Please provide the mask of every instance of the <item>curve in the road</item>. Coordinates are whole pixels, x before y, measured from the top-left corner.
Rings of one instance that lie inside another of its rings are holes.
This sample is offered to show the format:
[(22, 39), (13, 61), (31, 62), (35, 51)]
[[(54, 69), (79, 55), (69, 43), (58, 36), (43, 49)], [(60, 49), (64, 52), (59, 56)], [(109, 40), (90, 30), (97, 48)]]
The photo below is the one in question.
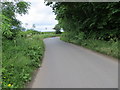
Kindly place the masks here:
[(54, 37), (52, 38), (48, 38), (44, 40), (46, 47), (46, 49), (43, 61), (42, 66), (38, 71), (38, 72), (35, 78), (32, 82), (32, 85), (30, 85), (30, 88), (117, 88), (118, 86), (118, 62), (115, 61), (110, 59), (110, 58), (100, 55), (91, 51), (75, 45), (68, 43), (66, 43), (60, 40), (59, 37)]

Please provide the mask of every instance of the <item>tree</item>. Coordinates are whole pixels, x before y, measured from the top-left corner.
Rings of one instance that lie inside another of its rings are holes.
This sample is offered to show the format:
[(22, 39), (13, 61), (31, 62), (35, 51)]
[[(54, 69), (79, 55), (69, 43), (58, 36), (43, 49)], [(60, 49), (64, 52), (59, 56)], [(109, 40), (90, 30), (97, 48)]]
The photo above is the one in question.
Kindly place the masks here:
[(105, 2), (107, 3), (99, 2), (89, 2), (79, 3), (75, 2), (71, 3), (67, 2), (57, 2), (55, 3), (49, 2), (45, 5), (50, 5), (48, 6), (52, 7), (53, 11), (56, 15), (56, 20), (58, 20), (60, 27), (63, 28), (66, 33), (66, 36), (70, 38), (68, 39), (79, 39), (79, 33), (84, 33), (84, 38), (87, 39), (92, 38), (90, 39), (95, 39), (104, 40), (108, 41), (112, 39), (115, 41), (119, 38), (119, 31), (118, 33), (119, 28), (119, 24), (120, 18), (118, 18), (118, 17), (120, 13), (120, 8), (119, 6), (120, 2), (116, 3), (115, 2), (113, 3)]
[(56, 34), (61, 34), (61, 26), (60, 28), (59, 24), (56, 24), (54, 28), (52, 29), (56, 30)]
[(28, 23), (25, 23), (25, 27), (27, 31), (28, 29)]
[(35, 24), (33, 24), (32, 27), (34, 30), (36, 28)]
[(1, 13), (0, 18), (2, 18), (2, 25), (1, 23), (2, 30), (1, 28), (2, 32), (3, 38), (9, 39), (13, 40), (12, 39), (16, 37), (17, 33), (22, 29), (20, 29), (21, 25), (21, 22), (20, 21), (16, 19), (16, 14), (18, 14), (22, 15), (27, 13), (30, 5), (31, 4), (23, 1), (18, 1), (20, 2), (1, 2), (2, 8), (1, 7), (2, 15)]

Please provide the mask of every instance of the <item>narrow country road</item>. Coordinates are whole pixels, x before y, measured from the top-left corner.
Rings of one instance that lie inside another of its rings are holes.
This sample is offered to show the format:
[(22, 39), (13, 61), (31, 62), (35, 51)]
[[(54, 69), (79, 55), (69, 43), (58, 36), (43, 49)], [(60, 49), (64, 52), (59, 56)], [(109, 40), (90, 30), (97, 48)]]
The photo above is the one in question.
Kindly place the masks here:
[(32, 88), (118, 88), (118, 64), (117, 60), (111, 60), (113, 59), (103, 55), (102, 55), (75, 45), (61, 41), (59, 38), (60, 37), (55, 37), (51, 38), (48, 38), (44, 40), (46, 47), (45, 55), (44, 56), (42, 66), (38, 71), (37, 74), (29, 87)]

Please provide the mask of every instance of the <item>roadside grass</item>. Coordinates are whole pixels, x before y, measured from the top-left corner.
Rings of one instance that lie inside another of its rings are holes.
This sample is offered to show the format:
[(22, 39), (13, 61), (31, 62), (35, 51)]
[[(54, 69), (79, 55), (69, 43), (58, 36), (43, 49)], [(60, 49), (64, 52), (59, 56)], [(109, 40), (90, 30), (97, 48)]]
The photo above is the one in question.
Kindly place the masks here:
[(61, 40), (75, 44), (79, 45), (92, 50), (105, 54), (109, 56), (111, 56), (115, 58), (120, 59), (120, 54), (119, 56), (118, 52), (119, 54), (118, 43), (120, 43), (120, 42), (116, 41), (118, 42), (111, 41), (107, 41), (97, 40), (90, 39), (84, 40), (71, 40), (67, 38), (63, 37), (61, 37)]
[(37, 35), (32, 35), (28, 37), (19, 37), (14, 40), (4, 40), (2, 43), (2, 88), (21, 88), (25, 87), (25, 84), (31, 80), (32, 74), (35, 69), (40, 67), (42, 62), (42, 59), (44, 52), (45, 49), (43, 41), (44, 38), (56, 36), (55, 34), (39, 34)]

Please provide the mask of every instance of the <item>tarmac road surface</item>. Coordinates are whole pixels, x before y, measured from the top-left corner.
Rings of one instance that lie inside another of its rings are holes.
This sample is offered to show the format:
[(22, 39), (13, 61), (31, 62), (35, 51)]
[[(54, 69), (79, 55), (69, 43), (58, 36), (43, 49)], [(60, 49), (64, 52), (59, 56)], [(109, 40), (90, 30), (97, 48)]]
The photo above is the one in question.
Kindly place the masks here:
[(40, 68), (39, 69), (34, 78), (29, 86), (31, 88), (118, 88), (118, 60), (114, 60), (114, 59), (100, 54), (87, 49), (83, 48), (79, 46), (64, 42), (59, 39), (59, 37), (52, 37), (54, 38), (50, 38), (44, 39), (44, 41), (46, 46), (45, 53), (43, 60), (42, 67)]

